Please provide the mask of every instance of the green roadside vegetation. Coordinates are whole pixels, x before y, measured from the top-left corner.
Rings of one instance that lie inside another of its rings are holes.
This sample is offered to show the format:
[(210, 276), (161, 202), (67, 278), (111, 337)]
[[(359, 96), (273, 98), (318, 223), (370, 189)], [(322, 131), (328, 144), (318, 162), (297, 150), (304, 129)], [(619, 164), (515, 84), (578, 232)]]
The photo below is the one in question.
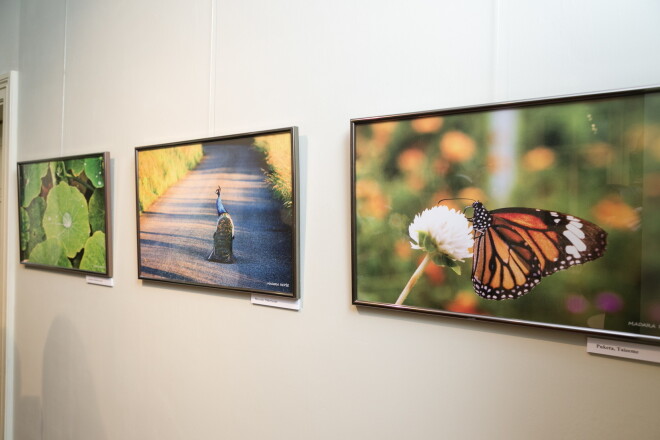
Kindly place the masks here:
[(267, 165), (267, 169), (265, 170), (266, 180), (272, 189), (277, 199), (281, 201), (285, 209), (286, 214), (290, 219), (292, 216), (293, 198), (292, 179), (291, 137), (289, 133), (283, 133), (279, 134), (269, 135), (255, 137), (253, 145), (264, 154)]
[(140, 213), (145, 211), (174, 184), (199, 164), (204, 154), (202, 144), (194, 144), (185, 146), (139, 151), (138, 156), (138, 172), (139, 180), (138, 185), (139, 205)]

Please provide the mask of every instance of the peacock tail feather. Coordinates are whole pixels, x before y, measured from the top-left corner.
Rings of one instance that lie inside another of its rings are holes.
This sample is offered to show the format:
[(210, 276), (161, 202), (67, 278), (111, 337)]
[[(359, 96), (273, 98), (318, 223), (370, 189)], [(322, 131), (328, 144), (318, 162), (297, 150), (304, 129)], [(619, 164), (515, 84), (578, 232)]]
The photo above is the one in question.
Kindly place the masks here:
[(216, 227), (216, 230), (213, 236), (214, 249), (209, 258), (209, 260), (224, 263), (233, 263), (235, 260), (233, 253), (233, 242), (235, 230), (233, 221), (229, 213), (225, 212), (219, 216)]

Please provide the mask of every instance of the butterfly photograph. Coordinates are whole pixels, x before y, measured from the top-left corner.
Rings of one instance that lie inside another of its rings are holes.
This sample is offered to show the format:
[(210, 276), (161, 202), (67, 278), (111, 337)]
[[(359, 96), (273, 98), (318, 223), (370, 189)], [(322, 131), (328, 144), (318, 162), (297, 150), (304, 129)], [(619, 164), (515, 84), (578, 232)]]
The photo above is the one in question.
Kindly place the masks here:
[(514, 323), (660, 342), (660, 89), (631, 90), (351, 120), (352, 198), (352, 303), (359, 305)]

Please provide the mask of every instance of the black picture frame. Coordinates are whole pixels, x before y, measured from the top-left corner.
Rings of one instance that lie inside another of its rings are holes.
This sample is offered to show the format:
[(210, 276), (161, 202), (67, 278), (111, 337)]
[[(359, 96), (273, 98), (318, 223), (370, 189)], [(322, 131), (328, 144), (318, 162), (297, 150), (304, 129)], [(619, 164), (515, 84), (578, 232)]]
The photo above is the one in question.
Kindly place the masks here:
[(109, 152), (103, 152), (18, 162), (17, 166), (18, 186), (18, 211), (20, 262), (28, 267), (63, 271), (110, 278), (113, 270), (112, 245), (110, 158)]
[(294, 298), (299, 298), (298, 256), (299, 252), (298, 151), (298, 131), (296, 126), (283, 128), (227, 135), (135, 148), (135, 165), (138, 277), (143, 280), (213, 288)]
[[(564, 330), (660, 344), (660, 87), (647, 87), (627, 90), (482, 105), (351, 120), (351, 199), (352, 303), (356, 305), (469, 319)], [(484, 236), (475, 247), (479, 265), (472, 274), (474, 258), (451, 261), (410, 237), (425, 238), (409, 228), (417, 214), (441, 204), (471, 219), (477, 200), (498, 219), (496, 225), (470, 222), (473, 238)], [(556, 228), (547, 233), (541, 252), (550, 252), (550, 243), (559, 250), (559, 261), (568, 253), (584, 263), (565, 269), (542, 254), (537, 263), (525, 262), (516, 269), (506, 255), (523, 254), (531, 260), (540, 255), (529, 244), (481, 245), (504, 231), (502, 216), (519, 221), (521, 213), (516, 206), (548, 211), (530, 216), (551, 224), (553, 219), (583, 231), (597, 225), (586, 237), (571, 239), (588, 250), (579, 253), (565, 238), (573, 233)], [(445, 266), (424, 262), (425, 254), (441, 264)], [(527, 270), (531, 274), (518, 280), (514, 276)], [(461, 276), (453, 272), (452, 265), (461, 269)], [(597, 249), (606, 239), (607, 250)], [(516, 299), (493, 300), (501, 295)], [(607, 234), (596, 233), (600, 226)]]

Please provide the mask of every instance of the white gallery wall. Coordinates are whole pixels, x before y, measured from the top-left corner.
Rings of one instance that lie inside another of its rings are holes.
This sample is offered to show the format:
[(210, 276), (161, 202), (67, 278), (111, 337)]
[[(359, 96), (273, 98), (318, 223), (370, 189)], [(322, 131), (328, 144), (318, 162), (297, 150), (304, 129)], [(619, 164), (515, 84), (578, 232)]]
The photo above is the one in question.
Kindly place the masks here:
[(18, 37), (20, 4), (19, 0), (0, 0), (0, 74), (6, 73), (10, 70), (16, 70), (18, 67)]
[[(567, 1), (336, 0), (331, 2), (300, 0), (21, 0), (17, 29), (5, 33), (19, 37), (16, 61), (12, 42), (0, 42), (0, 67), (20, 71), (18, 159), (26, 160), (109, 150), (112, 158), (115, 288), (88, 285), (81, 276), (18, 267), (16, 275), (14, 352), (13, 405), (8, 414), (15, 439), (159, 439), (588, 439), (660, 439), (660, 366), (586, 354), (585, 335), (367, 309), (351, 306), (349, 120), (353, 118), (648, 85), (660, 83), (660, 1)], [(143, 282), (137, 279), (134, 171), (134, 146), (288, 126), (298, 125), (300, 133), (302, 311), (296, 312), (251, 305), (249, 295)], [(17, 4), (16, 0), (0, 1), (1, 26)]]

